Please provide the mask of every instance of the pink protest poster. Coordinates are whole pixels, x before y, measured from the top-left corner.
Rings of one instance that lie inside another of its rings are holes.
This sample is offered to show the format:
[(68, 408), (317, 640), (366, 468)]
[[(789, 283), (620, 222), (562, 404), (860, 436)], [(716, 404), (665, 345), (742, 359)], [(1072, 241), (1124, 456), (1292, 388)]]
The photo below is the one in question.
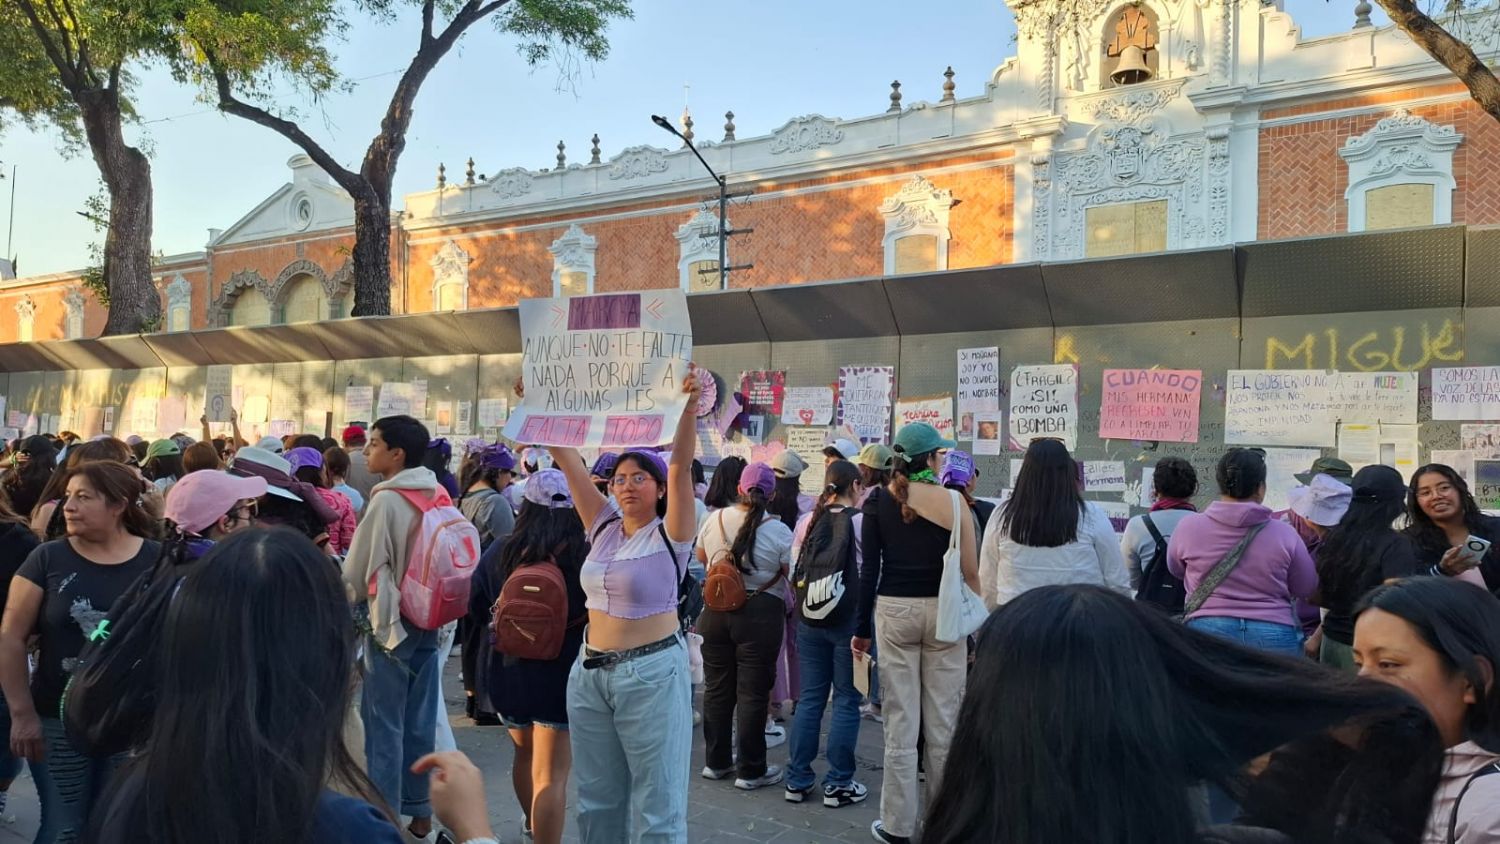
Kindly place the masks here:
[(751, 415), (770, 415), (779, 417), (781, 415), (785, 390), (786, 371), (748, 371), (741, 374), (741, 392), (744, 397), (744, 413)]
[(1103, 389), (1101, 399), (1100, 438), (1145, 441), (1195, 443), (1199, 441), (1199, 421), (1202, 378), (1199, 370), (1123, 369), (1106, 369), (1103, 374)]

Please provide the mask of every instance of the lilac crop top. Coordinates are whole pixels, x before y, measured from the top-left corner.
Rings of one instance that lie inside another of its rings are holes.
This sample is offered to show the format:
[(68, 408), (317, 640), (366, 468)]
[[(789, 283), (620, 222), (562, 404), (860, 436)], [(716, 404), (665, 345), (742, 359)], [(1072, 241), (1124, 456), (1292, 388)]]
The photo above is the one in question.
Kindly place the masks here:
[(613, 618), (640, 619), (676, 610), (679, 585), (694, 542), (672, 542), (669, 550), (658, 527), (662, 522), (658, 518), (626, 538), (617, 504), (611, 499), (596, 517), (588, 532), (594, 543), (581, 569), (580, 578), (586, 597), (586, 608), (604, 612)]

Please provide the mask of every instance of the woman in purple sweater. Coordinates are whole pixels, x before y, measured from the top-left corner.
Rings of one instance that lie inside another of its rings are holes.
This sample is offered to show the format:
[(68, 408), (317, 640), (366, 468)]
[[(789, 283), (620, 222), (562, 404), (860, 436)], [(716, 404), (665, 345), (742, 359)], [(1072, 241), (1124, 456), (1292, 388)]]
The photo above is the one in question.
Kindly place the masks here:
[(1216, 473), (1221, 496), (1202, 513), (1183, 518), (1170, 538), (1167, 560), (1169, 572), (1183, 579), (1188, 596), (1184, 612), (1189, 626), (1254, 647), (1296, 656), (1301, 653), (1302, 633), (1293, 609), (1292, 598), (1309, 599), (1318, 589), (1315, 564), (1294, 527), (1272, 519), (1272, 511), (1261, 503), (1265, 494), (1266, 465), (1261, 450), (1232, 448), (1219, 460)]

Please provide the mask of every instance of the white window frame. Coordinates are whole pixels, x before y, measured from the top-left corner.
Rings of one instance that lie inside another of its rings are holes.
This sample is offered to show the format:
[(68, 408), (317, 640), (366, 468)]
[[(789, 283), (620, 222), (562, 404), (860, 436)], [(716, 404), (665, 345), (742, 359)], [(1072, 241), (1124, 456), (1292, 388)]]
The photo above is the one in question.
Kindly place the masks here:
[(454, 285), (460, 288), (460, 310), (468, 309), (469, 278), (469, 267), (473, 258), (453, 240), (449, 238), (429, 262), (433, 270), (433, 282), (431, 290), (431, 310), (437, 313), (441, 300), (441, 291), (443, 287)]
[[(718, 263), (720, 259), (718, 238), (714, 235), (718, 232), (719, 222), (718, 215), (703, 207), (676, 231), (676, 237), (680, 245), (679, 264), (679, 285), (686, 292), (692, 292), (692, 264), (706, 260)], [(725, 227), (733, 229), (726, 217)], [(728, 261), (726, 246), (725, 261)]]
[[(179, 273), (166, 288), (167, 300), (167, 312), (166, 327), (167, 331), (186, 331), (191, 330), (191, 297), (192, 291), (190, 283)], [(174, 327), (172, 323), (172, 313), (182, 310), (187, 315), (181, 327)]]
[(70, 339), (79, 339), (83, 337), (84, 327), (85, 300), (83, 294), (77, 288), (72, 288), (64, 295), (65, 313), (65, 338)]
[(939, 189), (919, 173), (905, 183), (897, 192), (884, 200), (877, 210), (885, 219), (885, 232), (882, 244), (884, 255), (884, 272), (888, 275), (896, 274), (896, 242), (906, 237), (916, 235), (930, 235), (936, 238), (936, 265), (932, 271), (948, 270), (948, 251), (950, 238), (949, 217), (951, 208), (955, 203), (951, 191)]
[(1453, 173), (1453, 154), (1464, 138), (1453, 126), (1435, 124), (1399, 108), (1392, 115), (1381, 120), (1365, 134), (1349, 138), (1338, 152), (1348, 168), (1348, 186), (1345, 192), (1348, 232), (1365, 232), (1367, 194), (1374, 189), (1405, 184), (1425, 184), (1433, 187), (1433, 218), (1429, 224), (1438, 225), (1452, 223), (1452, 201), (1456, 183)]
[(586, 295), (593, 295), (595, 288), (597, 239), (587, 233), (575, 222), (549, 247), (554, 263), (552, 275), (553, 297), (562, 297), (562, 279), (566, 273), (583, 273), (586, 281)]
[(18, 318), (18, 338), (20, 342), (32, 342), (34, 338), (34, 329), (36, 305), (28, 294), (15, 304), (15, 308)]

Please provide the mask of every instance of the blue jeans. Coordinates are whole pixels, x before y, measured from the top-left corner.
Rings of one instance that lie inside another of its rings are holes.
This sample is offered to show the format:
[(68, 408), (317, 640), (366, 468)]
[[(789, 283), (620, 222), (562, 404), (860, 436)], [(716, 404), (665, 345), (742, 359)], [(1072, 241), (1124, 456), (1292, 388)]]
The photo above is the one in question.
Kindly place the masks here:
[(407, 636), (393, 651), (383, 653), (369, 636), (364, 641), (364, 685), (361, 702), (361, 713), (364, 724), (368, 775), (388, 805), (401, 814), (415, 818), (431, 816), (428, 776), (410, 773), (410, 767), (417, 759), (434, 751), (438, 702), (436, 672), (440, 670), (436, 657), (438, 630), (421, 630), (403, 620)]
[(1295, 656), (1301, 656), (1303, 638), (1300, 629), (1290, 624), (1286, 624), (1221, 616), (1199, 616), (1188, 621), (1187, 626), (1252, 648)]
[(841, 628), (810, 626), (802, 622), (797, 629), (797, 645), (801, 687), (789, 740), (790, 752), (786, 781), (788, 788), (805, 789), (813, 785), (815, 778), (811, 765), (817, 755), (823, 715), (831, 687), (833, 691), (833, 705), (826, 753), (829, 769), (824, 778), (824, 786), (848, 786), (853, 779), (855, 768), (855, 751), (860, 725), (860, 695), (854, 685), (850, 642), (856, 625), (853, 619)]
[(567, 705), (574, 772), (578, 790), (578, 823), (582, 844), (686, 844), (688, 783), (692, 745), (692, 690), (686, 643), (679, 635), (676, 646), (604, 668), (584, 669), (582, 649), (569, 674)]
[(113, 772), (123, 758), (123, 754), (106, 758), (95, 758), (79, 752), (68, 739), (60, 719), (41, 717), (47, 764), (33, 767), (33, 776), (41, 808), (41, 822), (35, 841), (39, 844), (70, 844), (82, 838), (93, 806)]

